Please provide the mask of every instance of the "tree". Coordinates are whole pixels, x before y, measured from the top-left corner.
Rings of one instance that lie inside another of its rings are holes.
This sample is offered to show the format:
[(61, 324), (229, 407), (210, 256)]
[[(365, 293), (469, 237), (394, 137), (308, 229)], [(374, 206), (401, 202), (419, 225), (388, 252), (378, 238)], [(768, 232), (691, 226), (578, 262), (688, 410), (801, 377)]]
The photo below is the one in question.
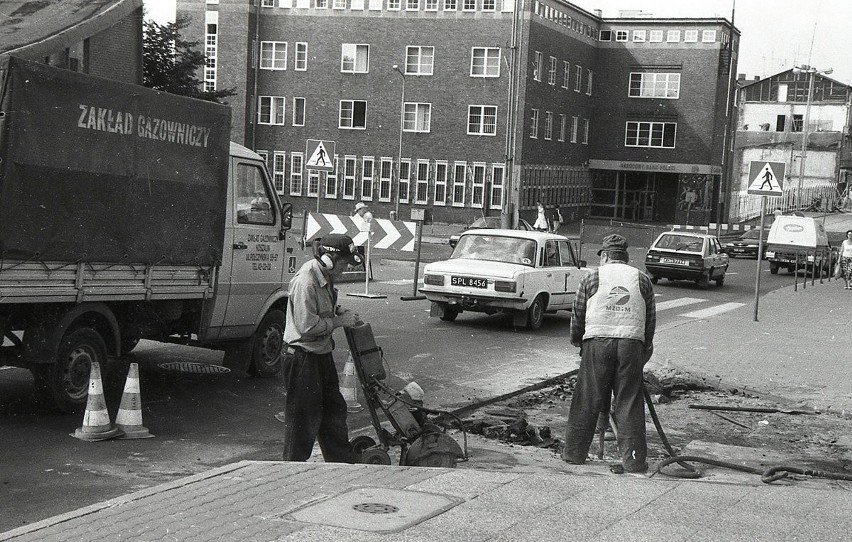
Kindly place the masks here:
[(210, 91), (204, 90), (203, 82), (195, 76), (206, 64), (206, 56), (197, 49), (199, 41), (187, 41), (181, 37), (181, 31), (189, 26), (190, 18), (180, 15), (175, 22), (161, 25), (150, 19), (144, 21), (143, 52), (143, 86), (175, 94), (187, 96), (220, 103), (227, 103), (222, 99), (236, 95), (235, 88), (222, 89)]

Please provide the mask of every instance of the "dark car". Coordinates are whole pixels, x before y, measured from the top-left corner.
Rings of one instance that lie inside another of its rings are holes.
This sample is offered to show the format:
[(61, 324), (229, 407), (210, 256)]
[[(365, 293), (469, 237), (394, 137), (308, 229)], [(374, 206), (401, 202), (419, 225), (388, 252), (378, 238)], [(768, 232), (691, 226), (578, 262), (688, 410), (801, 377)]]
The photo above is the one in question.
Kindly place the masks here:
[[(757, 258), (759, 247), (760, 233), (760, 229), (753, 229), (745, 232), (739, 237), (724, 244), (723, 249), (725, 253), (732, 257), (740, 257)], [(766, 246), (766, 235), (764, 235), (764, 242), (763, 255), (765, 258)]]
[(645, 266), (652, 283), (656, 284), (661, 277), (671, 280), (688, 280), (693, 281), (702, 288), (706, 288), (712, 279), (719, 286), (723, 285), (729, 261), (729, 256), (722, 251), (718, 238), (712, 235), (684, 232), (673, 231), (662, 233), (649, 248), (645, 261)]
[[(501, 217), (497, 216), (478, 217), (471, 225), (464, 228), (464, 231), (475, 229), (501, 229)], [(533, 231), (533, 227), (524, 219), (519, 219), (518, 222), (517, 230), (528, 231)], [(455, 234), (450, 236), (448, 242), (451, 247), (455, 247), (461, 234)]]

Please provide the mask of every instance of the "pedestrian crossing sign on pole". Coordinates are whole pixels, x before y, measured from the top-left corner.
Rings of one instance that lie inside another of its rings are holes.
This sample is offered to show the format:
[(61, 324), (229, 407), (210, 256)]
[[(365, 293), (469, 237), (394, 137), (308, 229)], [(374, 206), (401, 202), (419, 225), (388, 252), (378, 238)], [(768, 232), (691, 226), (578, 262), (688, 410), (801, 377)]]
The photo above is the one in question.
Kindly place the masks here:
[(304, 168), (312, 170), (334, 172), (335, 141), (307, 139), (306, 150), (305, 154), (308, 158)]
[(748, 194), (770, 196), (783, 196), (783, 182), (786, 164), (781, 162), (750, 161)]

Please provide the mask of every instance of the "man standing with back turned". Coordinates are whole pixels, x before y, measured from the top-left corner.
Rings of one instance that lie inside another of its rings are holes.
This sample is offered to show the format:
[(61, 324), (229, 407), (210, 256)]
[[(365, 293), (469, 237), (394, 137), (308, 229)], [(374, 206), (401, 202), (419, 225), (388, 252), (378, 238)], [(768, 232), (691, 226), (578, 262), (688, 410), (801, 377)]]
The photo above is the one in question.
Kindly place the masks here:
[(283, 460), (288, 461), (306, 461), (311, 455), (314, 443), (318, 440), (325, 462), (354, 463), (356, 458), (348, 438), (347, 405), (339, 390), (339, 382), (332, 354), (334, 347), (332, 336), (333, 330), (340, 327), (352, 327), (361, 323), (358, 315), (351, 311), (337, 306), (337, 292), (333, 282), (346, 269), (346, 264), (359, 262), (352, 239), (346, 235), (330, 234), (318, 241), (314, 258), (303, 264), (290, 282), (284, 339), (288, 345), (284, 358), (283, 370), (286, 390), (284, 414), (284, 443)]
[(656, 313), (653, 287), (647, 275), (628, 265), (627, 240), (620, 235), (612, 234), (604, 238), (602, 248), (597, 254), (601, 257), (599, 269), (583, 278), (574, 301), (570, 332), (571, 343), (581, 348), (581, 363), (571, 404), (562, 458), (568, 463), (581, 464), (585, 462), (592, 441), (599, 413), (609, 413), (611, 396), (615, 401), (614, 417), (617, 428), (617, 439), (624, 469), (629, 472), (644, 472), (648, 470), (643, 393), (643, 367), (652, 355), (656, 320)]

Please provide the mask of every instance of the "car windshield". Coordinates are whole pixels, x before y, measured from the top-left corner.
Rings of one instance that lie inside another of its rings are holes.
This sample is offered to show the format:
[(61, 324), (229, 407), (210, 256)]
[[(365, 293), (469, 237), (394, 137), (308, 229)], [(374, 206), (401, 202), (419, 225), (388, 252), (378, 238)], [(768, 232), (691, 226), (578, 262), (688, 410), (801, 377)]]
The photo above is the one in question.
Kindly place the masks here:
[(450, 258), (455, 259), (468, 259), (503, 262), (534, 266), (536, 242), (528, 239), (490, 235), (462, 235)]
[(655, 244), (655, 248), (680, 251), (701, 252), (703, 245), (704, 238), (685, 235), (673, 234), (664, 234)]
[(761, 237), (760, 236), (761, 233), (759, 229), (753, 229), (755, 230), (750, 230), (744, 233), (741, 237), (741, 239), (752, 239), (757, 240)]
[(469, 229), (496, 229), (500, 227), (500, 217), (480, 217), (473, 222), (469, 227)]

